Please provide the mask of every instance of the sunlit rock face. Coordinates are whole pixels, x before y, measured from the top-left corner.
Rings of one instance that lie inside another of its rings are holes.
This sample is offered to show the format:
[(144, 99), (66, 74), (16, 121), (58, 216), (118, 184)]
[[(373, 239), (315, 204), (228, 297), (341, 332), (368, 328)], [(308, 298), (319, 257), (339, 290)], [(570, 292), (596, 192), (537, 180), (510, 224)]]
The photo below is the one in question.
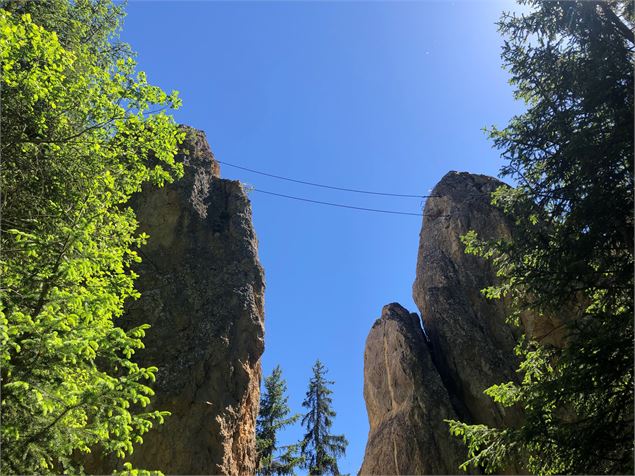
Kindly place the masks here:
[(465, 451), (458, 442), (449, 435), (444, 419), (456, 419), (448, 394), (433, 363), (418, 315), (410, 312), (397, 303), (384, 306), (381, 317), (375, 322), (367, 338), (364, 359), (364, 393), (370, 428), (363, 464), (360, 470), (361, 475), (438, 474), (453, 474), (465, 457)]
[[(255, 473), (255, 425), (259, 404), (260, 358), (264, 348), (264, 277), (257, 253), (257, 239), (252, 223), (251, 205), (240, 182), (220, 179), (218, 163), (214, 159), (203, 132), (186, 127), (187, 136), (180, 159), (184, 164), (184, 177), (162, 188), (147, 187), (135, 197), (132, 204), (143, 232), (151, 236), (140, 252), (142, 262), (135, 271), (139, 274), (136, 285), (142, 296), (127, 309), (123, 325), (129, 327), (148, 322), (151, 326), (144, 340), (146, 348), (138, 354), (137, 361), (142, 365), (158, 367), (152, 409), (171, 411), (164, 424), (144, 435), (144, 443), (137, 446), (129, 459), (135, 467), (162, 471), (166, 474), (207, 474), (250, 475)], [(112, 461), (102, 462), (96, 469), (106, 472), (113, 469)]]
[[(480, 291), (496, 282), (495, 272), (485, 259), (466, 254), (460, 237), (472, 229), (485, 240), (513, 237), (513, 226), (503, 213), (491, 204), (491, 193), (503, 183), (491, 177), (466, 173), (449, 172), (434, 188), (424, 210), (413, 295), (423, 320), (425, 334), (417, 317), (394, 303), (385, 307), (381, 319), (375, 322), (366, 342), (364, 394), (369, 418), (370, 433), (360, 474), (459, 474), (458, 466), (467, 459), (466, 449), (457, 439), (450, 437), (445, 418), (497, 426), (517, 424), (521, 417), (519, 409), (502, 408), (482, 392), (491, 385), (517, 379), (517, 358), (514, 351), (519, 332), (506, 322), (507, 308), (505, 302), (486, 299)], [(505, 472), (522, 472), (521, 468), (508, 468)], [(532, 321), (525, 318), (525, 326)]]

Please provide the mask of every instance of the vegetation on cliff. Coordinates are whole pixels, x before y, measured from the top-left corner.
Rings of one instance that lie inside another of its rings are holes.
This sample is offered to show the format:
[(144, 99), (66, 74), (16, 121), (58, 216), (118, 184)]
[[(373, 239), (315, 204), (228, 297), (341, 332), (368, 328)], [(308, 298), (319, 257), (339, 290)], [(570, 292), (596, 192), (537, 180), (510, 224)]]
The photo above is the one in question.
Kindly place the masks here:
[(555, 341), (527, 334), (519, 346), (521, 384), (501, 383), (486, 392), (503, 406), (519, 406), (525, 411), (522, 425), (512, 428), (494, 428), (451, 421), (451, 431), (468, 443), (470, 459), (463, 466), (475, 465), (493, 473), (514, 462), (524, 465), (529, 472), (539, 474), (633, 474), (633, 74), (633, 4), (629, 1), (591, 2), (529, 1), (529, 14), (503, 16), (499, 25), (506, 38), (502, 56), (516, 88), (516, 97), (525, 100), (528, 111), (514, 118), (504, 130), (492, 129), (491, 136), (507, 162), (501, 173), (517, 181), (517, 189), (501, 188), (494, 195), (494, 203), (503, 208), (515, 221), (515, 240), (484, 243), (472, 232), (465, 237), (468, 252), (490, 258), (501, 281), (485, 291), (490, 298), (507, 298), (513, 305), (512, 323), (529, 318), (551, 322), (562, 337)]
[(32, 474), (79, 472), (76, 454), (98, 446), (102, 452), (125, 457), (154, 423), (162, 420), (164, 413), (142, 411), (153, 392), (145, 383), (153, 379), (155, 368), (142, 368), (130, 360), (135, 351), (143, 346), (144, 325), (125, 331), (113, 323), (122, 314), (125, 301), (137, 297), (131, 265), (139, 259), (135, 250), (146, 238), (136, 233), (136, 218), (126, 202), (147, 180), (160, 184), (181, 172), (173, 157), (181, 136), (172, 118), (163, 111), (180, 105), (177, 97), (147, 83), (144, 73), (137, 72), (128, 47), (114, 38), (123, 14), (120, 6), (108, 0), (49, 0), (40, 2), (4, 1), (0, 2), (0, 40), (2, 124), (2, 196), (1, 265), (2, 463), (3, 473)]

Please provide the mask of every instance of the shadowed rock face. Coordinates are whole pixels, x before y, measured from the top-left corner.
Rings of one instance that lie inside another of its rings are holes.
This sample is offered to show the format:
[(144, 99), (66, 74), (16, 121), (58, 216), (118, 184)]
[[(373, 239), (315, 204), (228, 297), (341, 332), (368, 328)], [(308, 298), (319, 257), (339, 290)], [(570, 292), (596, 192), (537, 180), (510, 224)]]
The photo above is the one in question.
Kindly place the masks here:
[(495, 426), (514, 423), (520, 415), (495, 403), (482, 392), (491, 385), (517, 379), (516, 369), (518, 362), (513, 350), (516, 343), (515, 331), (505, 321), (506, 310), (503, 301), (485, 299), (480, 290), (496, 282), (495, 274), (489, 262), (482, 258), (466, 254), (459, 238), (470, 230), (475, 230), (484, 239), (508, 238), (512, 235), (510, 223), (500, 210), (491, 205), (490, 193), (503, 184), (492, 177), (465, 173), (449, 172), (436, 186), (426, 204), (420, 240), (415, 282), (413, 286), (413, 297), (419, 309), (432, 345), (433, 358), (460, 417), (469, 421)]
[(364, 460), (359, 473), (363, 475), (433, 474), (454, 474), (465, 457), (465, 451), (455, 439), (451, 438), (443, 420), (456, 418), (447, 392), (433, 363), (417, 314), (411, 314), (396, 302), (384, 307), (380, 318), (374, 324), (367, 338), (364, 359), (364, 392), (370, 427)]
[(260, 358), (264, 348), (264, 278), (257, 254), (257, 240), (252, 224), (250, 203), (240, 183), (219, 178), (219, 169), (202, 132), (187, 128), (188, 135), (184, 147), (190, 153), (181, 155), (185, 171), (184, 178), (162, 188), (147, 187), (132, 201), (142, 230), (151, 237), (141, 251), (142, 262), (136, 271), (139, 275), (136, 285), (142, 296), (127, 309), (125, 325), (152, 324), (144, 340), (146, 347), (136, 358), (142, 364), (158, 367), (153, 408), (172, 412), (164, 424), (144, 435), (144, 443), (137, 447), (129, 459), (135, 467), (160, 470), (167, 474), (219, 474), (246, 475), (255, 473), (255, 425), (259, 402)]

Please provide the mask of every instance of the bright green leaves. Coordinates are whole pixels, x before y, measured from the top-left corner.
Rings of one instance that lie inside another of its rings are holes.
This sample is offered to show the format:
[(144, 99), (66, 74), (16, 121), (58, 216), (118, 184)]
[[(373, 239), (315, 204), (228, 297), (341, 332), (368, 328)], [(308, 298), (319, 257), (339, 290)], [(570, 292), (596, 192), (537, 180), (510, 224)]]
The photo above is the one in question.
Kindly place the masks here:
[(496, 402), (506, 407), (510, 407), (518, 402), (519, 392), (518, 386), (512, 382), (509, 382), (492, 386), (485, 390), (485, 394), (491, 397)]
[(88, 452), (95, 447), (124, 459), (154, 424), (160, 424), (167, 413), (158, 411), (144, 412), (154, 391), (147, 385), (154, 380), (157, 368), (142, 368), (131, 360), (142, 345), (146, 325), (125, 331), (122, 320), (125, 302), (138, 297), (131, 266), (140, 259), (136, 251), (148, 238), (136, 233), (137, 221), (127, 202), (146, 180), (160, 184), (182, 174), (181, 166), (173, 160), (182, 135), (167, 112), (180, 104), (176, 93), (168, 94), (148, 83), (144, 73), (138, 73), (125, 45), (108, 41), (116, 30), (122, 10), (105, 0), (68, 2), (61, 0), (2, 4), (16, 13), (0, 10), (0, 43), (2, 111), (2, 259), (0, 263), (3, 278), (0, 330), (3, 387), (2, 464), (6, 474), (81, 472), (79, 452)]
[(484, 468), (486, 474), (491, 474), (496, 473), (495, 468), (501, 467), (511, 458), (515, 457), (517, 449), (514, 444), (510, 444), (507, 436), (507, 431), (498, 431), (491, 429), (484, 425), (469, 425), (462, 422), (451, 420), (444, 420), (449, 426), (451, 435), (461, 439), (468, 446), (468, 459), (460, 465), (459, 470), (468, 471), (471, 466)]
[(121, 471), (117, 471), (113, 474), (116, 476), (161, 476), (162, 473), (158, 471), (139, 470), (132, 467), (131, 463), (127, 462), (123, 465), (125, 470)]

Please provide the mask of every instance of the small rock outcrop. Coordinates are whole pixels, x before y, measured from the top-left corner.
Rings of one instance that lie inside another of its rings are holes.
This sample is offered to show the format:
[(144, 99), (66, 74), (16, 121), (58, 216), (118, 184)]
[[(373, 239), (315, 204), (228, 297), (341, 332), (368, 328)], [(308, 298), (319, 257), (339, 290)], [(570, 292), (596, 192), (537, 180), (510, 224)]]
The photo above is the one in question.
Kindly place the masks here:
[(359, 472), (363, 475), (440, 474), (453, 474), (465, 459), (465, 450), (449, 433), (444, 419), (456, 418), (447, 392), (433, 363), (418, 315), (409, 312), (399, 304), (395, 303), (384, 306), (381, 317), (374, 324), (367, 338), (364, 359), (364, 392), (370, 427), (363, 464)]
[[(207, 474), (250, 475), (255, 473), (255, 426), (259, 403), (260, 359), (264, 349), (264, 277), (257, 253), (257, 240), (252, 223), (250, 202), (240, 182), (220, 179), (218, 163), (214, 159), (203, 132), (186, 127), (187, 135), (180, 158), (184, 165), (184, 177), (162, 188), (148, 186), (134, 198), (132, 205), (138, 217), (141, 231), (149, 235), (148, 243), (140, 250), (142, 261), (136, 270), (139, 275), (136, 285), (142, 297), (130, 305), (125, 317), (126, 327), (146, 323), (151, 325), (144, 340), (145, 349), (136, 356), (139, 363), (158, 367), (152, 408), (172, 412), (163, 424), (144, 435), (144, 443), (137, 446), (129, 459), (135, 467), (161, 471), (166, 474)], [(111, 470), (102, 466), (99, 473)]]
[(413, 298), (419, 309), (432, 346), (433, 359), (460, 417), (468, 421), (494, 426), (514, 423), (520, 415), (517, 411), (496, 404), (482, 392), (491, 385), (517, 379), (516, 369), (518, 362), (513, 350), (516, 344), (517, 333), (505, 320), (506, 310), (503, 301), (486, 299), (480, 290), (495, 283), (496, 275), (489, 262), (482, 258), (466, 254), (460, 237), (473, 229), (480, 237), (487, 240), (511, 237), (511, 224), (502, 212), (491, 204), (491, 193), (503, 184), (495, 178), (467, 173), (449, 172), (434, 188), (425, 206), (413, 293)]

